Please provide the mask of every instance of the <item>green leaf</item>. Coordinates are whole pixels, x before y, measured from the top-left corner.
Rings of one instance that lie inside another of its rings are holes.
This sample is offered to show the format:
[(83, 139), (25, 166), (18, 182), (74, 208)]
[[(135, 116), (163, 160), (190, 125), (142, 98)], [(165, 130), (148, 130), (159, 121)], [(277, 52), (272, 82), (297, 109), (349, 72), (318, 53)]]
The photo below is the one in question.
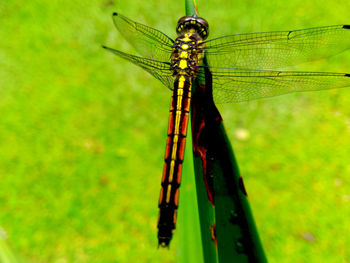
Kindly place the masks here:
[[(212, 99), (212, 83), (211, 74), (208, 68), (204, 68), (205, 81), (193, 86), (192, 112), (191, 110), (192, 122), (194, 157), (200, 220), (205, 262), (214, 262), (217, 257), (220, 263), (238, 262), (242, 263), (247, 262), (266, 262), (266, 258), (261, 244), (247, 198), (247, 194), (245, 190), (242, 177), (240, 177), (238, 167), (220, 115)], [(205, 57), (204, 64), (207, 65)]]
[(200, 229), (198, 207), (194, 169), (192, 151), (192, 143), (191, 125), (189, 125), (187, 139), (186, 148), (183, 166), (183, 179), (182, 177), (178, 215), (178, 232), (180, 243), (180, 250), (178, 254), (179, 262), (189, 263), (190, 262), (203, 263), (203, 252)]

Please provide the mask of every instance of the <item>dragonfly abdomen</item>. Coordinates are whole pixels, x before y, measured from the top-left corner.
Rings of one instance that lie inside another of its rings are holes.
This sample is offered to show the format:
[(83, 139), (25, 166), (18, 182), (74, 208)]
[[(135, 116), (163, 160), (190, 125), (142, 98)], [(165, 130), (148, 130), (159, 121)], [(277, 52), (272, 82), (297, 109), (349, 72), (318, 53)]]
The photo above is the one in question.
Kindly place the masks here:
[(158, 233), (159, 245), (164, 247), (168, 246), (172, 236), (172, 233), (176, 226), (176, 211), (178, 206), (179, 192), (179, 188), (181, 180), (182, 169), (182, 165), (184, 157), (185, 146), (189, 116), (191, 93), (191, 77), (184, 75), (178, 75), (175, 80), (170, 109), (165, 160), (162, 179), (162, 186), (160, 194), (159, 204), (160, 212), (159, 210)]

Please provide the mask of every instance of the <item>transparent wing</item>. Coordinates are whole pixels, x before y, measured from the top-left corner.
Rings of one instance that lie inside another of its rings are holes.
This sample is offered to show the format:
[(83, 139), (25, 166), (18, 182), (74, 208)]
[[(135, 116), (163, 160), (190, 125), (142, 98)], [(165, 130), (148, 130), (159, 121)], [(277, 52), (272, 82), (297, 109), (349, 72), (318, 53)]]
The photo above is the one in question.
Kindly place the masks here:
[(171, 53), (172, 52), (173, 40), (163, 33), (155, 29), (139, 23), (133, 21), (117, 13), (113, 13), (113, 20), (115, 25), (118, 30), (129, 43), (134, 46), (138, 53), (144, 57), (160, 61), (170, 61)]
[[(293, 92), (312, 91), (336, 88), (350, 87), (350, 74), (336, 73), (301, 72), (245, 70), (236, 69), (214, 68), (209, 68), (212, 74), (213, 84), (213, 95), (215, 103), (241, 102), (261, 98), (276, 96)], [(199, 74), (199, 78), (204, 78), (204, 75)]]
[(267, 70), (276, 70), (307, 61), (334, 55), (350, 48), (350, 25), (337, 25), (335, 26), (319, 27), (301, 30), (255, 33), (231, 35), (210, 40), (206, 42), (206, 52), (209, 65), (215, 67), (222, 67), (252, 69)]
[(144, 69), (160, 81), (171, 90), (173, 89), (173, 83), (174, 79), (170, 70), (170, 63), (166, 62), (156, 61), (156, 60), (144, 58), (128, 54), (114, 49), (103, 46), (103, 48), (124, 59), (131, 62), (136, 65)]

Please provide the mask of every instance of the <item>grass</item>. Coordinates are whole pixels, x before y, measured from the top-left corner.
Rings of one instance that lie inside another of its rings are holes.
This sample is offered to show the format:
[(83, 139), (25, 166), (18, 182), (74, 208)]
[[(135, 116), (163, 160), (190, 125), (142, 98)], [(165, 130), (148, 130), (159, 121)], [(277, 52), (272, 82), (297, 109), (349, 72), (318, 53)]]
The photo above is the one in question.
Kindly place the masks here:
[[(26, 262), (175, 262), (177, 240), (176, 235), (170, 250), (157, 250), (156, 232), (157, 204), (165, 145), (170, 92), (145, 72), (113, 56), (102, 49), (101, 44), (132, 52), (132, 48), (119, 36), (112, 23), (111, 12), (116, 11), (174, 36), (176, 20), (185, 13), (184, 6), (175, 1), (147, 2), (141, 1), (132, 3), (108, 1), (30, 1), (12, 0), (0, 5), (0, 230), (6, 232), (8, 244), (16, 256)], [(350, 136), (350, 88), (303, 94), (295, 94), (245, 103), (224, 105), (220, 108), (236, 154), (266, 253), (270, 262), (350, 262), (349, 190), (350, 176), (349, 154)], [(330, 4), (325, 1), (221, 1), (198, 1), (199, 13), (210, 22), (211, 37), (235, 33), (293, 29), (335, 24), (350, 23), (350, 4), (346, 0)], [(316, 70), (350, 72), (349, 52), (308, 68)]]

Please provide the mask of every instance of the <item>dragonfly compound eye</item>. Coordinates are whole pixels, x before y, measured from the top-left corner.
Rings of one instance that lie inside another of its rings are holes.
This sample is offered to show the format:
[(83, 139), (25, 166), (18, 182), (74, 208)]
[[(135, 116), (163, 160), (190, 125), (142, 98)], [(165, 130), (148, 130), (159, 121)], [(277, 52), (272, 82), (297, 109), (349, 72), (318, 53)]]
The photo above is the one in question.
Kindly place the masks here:
[(198, 33), (201, 37), (202, 39), (206, 39), (208, 37), (209, 33), (209, 26), (208, 22), (204, 19), (199, 17), (191, 16), (185, 16), (181, 18), (180, 18), (178, 22), (176, 30), (178, 35), (188, 32), (194, 33)]

